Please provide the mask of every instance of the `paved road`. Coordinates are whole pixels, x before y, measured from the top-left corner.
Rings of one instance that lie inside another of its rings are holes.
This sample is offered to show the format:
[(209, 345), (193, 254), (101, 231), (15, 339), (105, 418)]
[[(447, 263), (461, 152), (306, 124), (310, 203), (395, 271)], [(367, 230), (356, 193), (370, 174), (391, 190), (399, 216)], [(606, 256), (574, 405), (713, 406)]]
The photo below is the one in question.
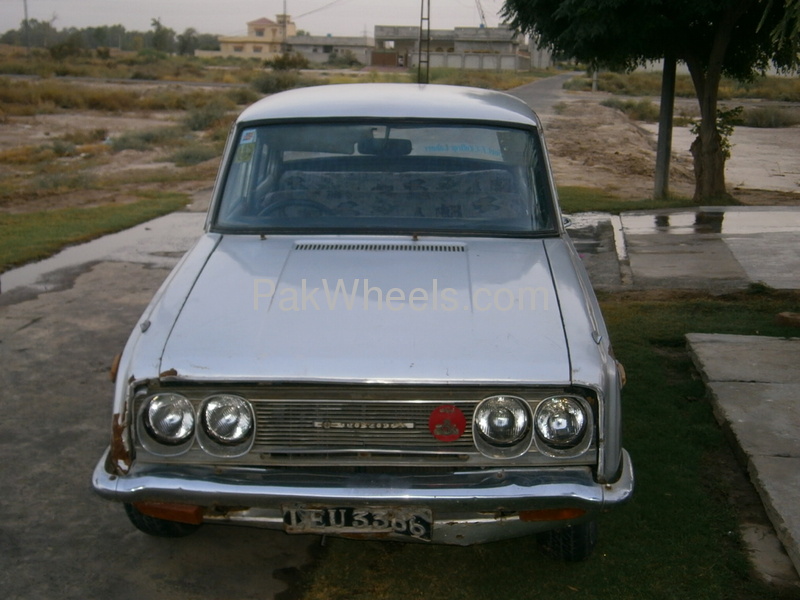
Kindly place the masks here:
[(4, 599), (122, 599), (272, 598), (286, 588), (280, 577), (310, 561), (309, 549), (319, 538), (293, 537), (277, 532), (207, 526), (189, 540), (155, 539), (137, 532), (128, 522), (120, 505), (99, 499), (90, 489), (91, 471), (108, 442), (112, 388), (107, 374), (111, 358), (119, 351), (146, 303), (169, 271), (164, 268), (126, 262), (105, 262), (70, 272), (75, 280), (61, 279), (68, 288), (41, 294), (36, 298), (0, 307), (0, 406), (4, 413), (0, 423), (0, 596)]
[(562, 89), (565, 82), (575, 76), (575, 73), (567, 73), (557, 76), (541, 79), (513, 89), (508, 92), (526, 102), (540, 117), (546, 123), (548, 118), (554, 114), (554, 106), (565, 99), (567, 93)]

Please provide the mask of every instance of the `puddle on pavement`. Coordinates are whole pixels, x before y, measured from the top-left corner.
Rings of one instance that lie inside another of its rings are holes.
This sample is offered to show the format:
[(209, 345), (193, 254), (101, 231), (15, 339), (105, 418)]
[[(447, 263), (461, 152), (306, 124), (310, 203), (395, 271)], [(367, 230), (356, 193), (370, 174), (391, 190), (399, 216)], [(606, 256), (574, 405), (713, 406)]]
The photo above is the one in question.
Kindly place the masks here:
[(664, 233), (680, 235), (697, 234), (747, 235), (752, 234), (790, 232), (800, 232), (800, 209), (779, 209), (738, 207), (734, 209), (714, 208), (691, 211), (640, 214), (624, 213), (621, 217), (626, 234), (647, 234)]
[(179, 212), (167, 215), (124, 231), (102, 237), (90, 242), (67, 248), (50, 258), (5, 272), (0, 277), (0, 293), (4, 294), (20, 288), (29, 288), (38, 292), (52, 291), (63, 286), (63, 278), (50, 275), (56, 272), (63, 273), (67, 272), (76, 273), (81, 265), (103, 261), (111, 261), (141, 263), (160, 267), (171, 268), (202, 234), (206, 214)]

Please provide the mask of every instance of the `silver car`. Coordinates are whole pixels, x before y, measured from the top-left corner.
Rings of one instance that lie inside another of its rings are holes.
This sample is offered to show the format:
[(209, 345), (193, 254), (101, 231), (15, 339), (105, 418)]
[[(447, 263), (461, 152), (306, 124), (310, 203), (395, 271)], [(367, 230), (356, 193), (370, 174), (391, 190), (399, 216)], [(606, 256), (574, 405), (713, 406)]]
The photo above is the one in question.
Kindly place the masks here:
[(416, 84), (356, 84), (291, 90), (262, 100), (241, 113), (230, 135), (203, 235), (166, 280), (134, 329), (117, 368), (111, 443), (92, 476), (94, 489), (103, 497), (123, 503), (132, 523), (146, 534), (184, 536), (206, 522), (248, 525), (301, 533), (467, 545), (535, 533), (546, 554), (573, 561), (587, 557), (595, 544), (597, 515), (629, 498), (633, 488), (632, 464), (620, 441), (622, 375), (587, 275), (563, 225), (538, 118), (525, 103), (509, 95), (480, 89)]

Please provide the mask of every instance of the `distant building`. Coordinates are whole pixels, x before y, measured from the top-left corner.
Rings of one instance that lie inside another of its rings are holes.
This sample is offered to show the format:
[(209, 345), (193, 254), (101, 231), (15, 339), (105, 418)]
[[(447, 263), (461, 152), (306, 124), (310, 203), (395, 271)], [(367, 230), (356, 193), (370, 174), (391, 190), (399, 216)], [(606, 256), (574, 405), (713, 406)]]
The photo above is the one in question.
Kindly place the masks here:
[(299, 36), (293, 36), (287, 39), (287, 51), (300, 54), (306, 58), (313, 64), (327, 63), (330, 59), (349, 54), (361, 63), (365, 65), (369, 64), (371, 53), (375, 44), (374, 39), (364, 36), (358, 37), (318, 36), (303, 35)]
[(247, 23), (247, 36), (227, 36), (219, 38), (220, 51), (199, 51), (195, 54), (201, 56), (234, 56), (246, 58), (255, 58), (268, 59), (276, 57), (283, 53), (287, 38), (295, 36), (297, 31), (296, 26), (289, 15), (279, 14), (276, 22), (266, 18), (261, 18)]
[[(392, 67), (414, 67), (419, 64), (420, 48), (420, 28), (415, 26), (395, 26), (379, 25), (375, 27), (373, 39), (367, 36), (353, 37), (297, 35), (297, 28), (290, 15), (278, 14), (275, 22), (264, 17), (247, 23), (247, 35), (219, 37), (220, 51), (196, 51), (197, 56), (233, 56), (269, 60), (285, 52), (299, 53), (313, 64), (323, 64), (336, 57), (350, 55), (365, 65)], [(431, 30), (429, 66), (484, 70), (527, 70), (533, 67), (549, 66), (550, 58), (530, 47), (523, 36), (505, 25), (497, 27), (458, 27), (452, 30)]]
[[(506, 26), (502, 25), (498, 27), (458, 27), (452, 30), (430, 30), (430, 52), (429, 63), (430, 67), (444, 67), (465, 69), (496, 70), (528, 70), (531, 66), (531, 59), (524, 36)], [(380, 25), (375, 27), (375, 41), (376, 47), (372, 55), (371, 64), (375, 66), (415, 66), (419, 63), (420, 45), (420, 28), (413, 26), (390, 26)]]

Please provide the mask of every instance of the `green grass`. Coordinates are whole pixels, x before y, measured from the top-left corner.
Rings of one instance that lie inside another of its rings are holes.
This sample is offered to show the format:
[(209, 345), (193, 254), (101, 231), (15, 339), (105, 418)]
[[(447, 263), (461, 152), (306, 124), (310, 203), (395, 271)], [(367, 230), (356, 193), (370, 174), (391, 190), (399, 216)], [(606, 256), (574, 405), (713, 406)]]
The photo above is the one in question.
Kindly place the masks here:
[[(564, 213), (597, 212), (605, 212), (616, 214), (626, 211), (693, 207), (697, 204), (691, 198), (678, 196), (660, 200), (645, 198), (638, 200), (623, 199), (598, 189), (578, 186), (562, 186), (558, 188), (559, 202)], [(734, 200), (729, 198), (724, 202), (728, 205), (735, 204)]]
[(0, 272), (24, 263), (45, 258), (57, 252), (65, 246), (82, 243), (109, 233), (119, 231), (178, 209), (187, 204), (188, 200), (184, 194), (172, 193), (142, 193), (141, 200), (128, 204), (54, 210), (16, 214), (0, 213)]
[(633, 501), (601, 517), (599, 542), (593, 557), (584, 563), (565, 564), (549, 560), (538, 551), (531, 537), (464, 548), (330, 539), (316, 569), (304, 578), (303, 600), (477, 599), (482, 598), (569, 600), (577, 598), (625, 600), (690, 598), (694, 600), (742, 600), (797, 598), (797, 593), (782, 595), (753, 579), (739, 538), (735, 509), (723, 482), (718, 477), (720, 461), (732, 461), (732, 453), (714, 418), (703, 387), (684, 348), (686, 332), (716, 332), (784, 336), (798, 333), (774, 324), (774, 314), (786, 310), (800, 310), (800, 294), (765, 291), (720, 297), (687, 294), (669, 300), (650, 295), (607, 296), (601, 300), (617, 356), (627, 367), (628, 381), (623, 400), (624, 444), (633, 456), (637, 485)]

